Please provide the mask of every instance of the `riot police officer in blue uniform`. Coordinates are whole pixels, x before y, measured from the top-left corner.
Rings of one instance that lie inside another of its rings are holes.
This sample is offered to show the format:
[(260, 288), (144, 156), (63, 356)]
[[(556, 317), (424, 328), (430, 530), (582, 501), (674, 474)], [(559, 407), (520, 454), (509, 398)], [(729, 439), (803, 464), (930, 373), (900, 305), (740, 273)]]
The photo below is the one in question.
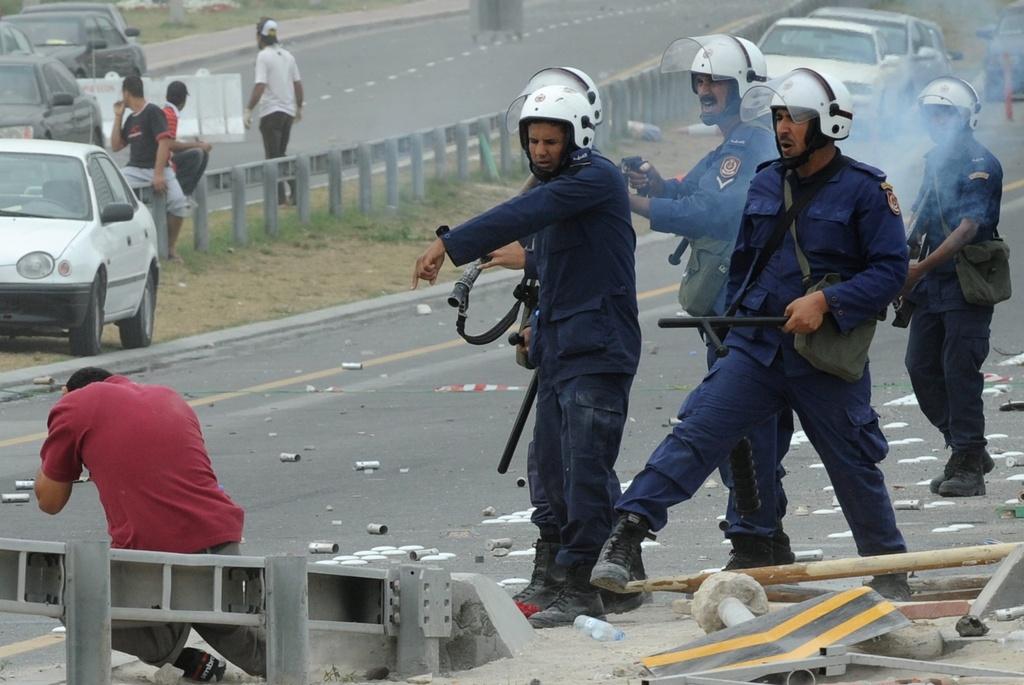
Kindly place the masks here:
[[(680, 284), (679, 302), (692, 316), (720, 316), (725, 313), (728, 271), (750, 182), (760, 164), (778, 156), (768, 117), (744, 123), (740, 116), (740, 100), (752, 86), (767, 81), (767, 66), (758, 47), (745, 39), (723, 34), (677, 39), (665, 50), (660, 68), (663, 73), (687, 73), (699, 102), (702, 123), (720, 128), (724, 141), (699, 161), (682, 181), (664, 180), (653, 166), (646, 162), (641, 169), (626, 172), (637, 193), (630, 197), (632, 211), (649, 218), (652, 230), (680, 235), (688, 244), (690, 256)], [(732, 569), (793, 563), (795, 557), (781, 523), (788, 505), (781, 480), (785, 473), (781, 460), (788, 450), (793, 431), (792, 412), (787, 410), (758, 426), (748, 436), (756, 470), (759, 510), (739, 516), (729, 462), (720, 467), (723, 482), (731, 488), (724, 532), (733, 545), (726, 569)], [(715, 363), (714, 349), (708, 344), (708, 367)]]
[(986, 449), (981, 367), (988, 354), (993, 305), (968, 303), (957, 276), (956, 259), (965, 246), (991, 240), (997, 235), (1003, 178), (1000, 162), (973, 136), (982, 104), (971, 84), (953, 77), (942, 77), (927, 84), (917, 99), (934, 147), (925, 157), (925, 171), (919, 194), (912, 208), (912, 236), (924, 236), (922, 259), (910, 265), (904, 298), (914, 306), (905, 361), (920, 408), (931, 423), (940, 430), (952, 452), (942, 475), (931, 480), (931, 491), (947, 498), (985, 495), (984, 475), (995, 466)]
[[(529, 583), (512, 597), (527, 617), (548, 606), (556, 597), (565, 581), (564, 570), (555, 560), (561, 547), (561, 524), (555, 510), (565, 512), (563, 493), (553, 493), (558, 502), (554, 508), (544, 486), (540, 464), (547, 454), (560, 459), (561, 431), (559, 413), (547, 410), (556, 400), (554, 388), (547, 375), (541, 373), (536, 376), (538, 384), (533, 439), (530, 443), (527, 458), (527, 471), (530, 499), (533, 509), (530, 520), (537, 527), (539, 536), (534, 545), (534, 564)], [(591, 119), (595, 129), (602, 123), (604, 110), (597, 84), (583, 71), (576, 67), (545, 67), (534, 74), (506, 113), (506, 124), (511, 132), (518, 132), (522, 109), (529, 95), (546, 86), (556, 85), (572, 88), (586, 97), (592, 108)], [(482, 269), (500, 267), (524, 271), (525, 277), (536, 281), (539, 277), (537, 270), (537, 234), (498, 249), (488, 254), (489, 260), (481, 265)], [(604, 608), (609, 613), (622, 613), (638, 608), (647, 596), (641, 593), (622, 594), (601, 591)], [(521, 191), (526, 192), (540, 182), (532, 173)], [(646, 577), (641, 560), (638, 556), (634, 576), (641, 578)], [(620, 494), (614, 493), (613, 502)]]
[(592, 567), (612, 525), (619, 484), (614, 469), (626, 417), (629, 391), (639, 362), (640, 343), (634, 257), (635, 243), (625, 183), (617, 166), (593, 150), (592, 104), (578, 91), (562, 86), (547, 86), (530, 95), (523, 106), (519, 129), (521, 143), (541, 184), (438, 237), (416, 261), (413, 283), (435, 280), (447, 254), (455, 264), (467, 263), (544, 228), (538, 235), (536, 259), (540, 284), (539, 303), (529, 335), (530, 358), (554, 389), (549, 404), (536, 410), (559, 416), (560, 454), (545, 454), (539, 465), (545, 490), (563, 530), (556, 562), (565, 569), (565, 581), (551, 605), (530, 617), (531, 624), (539, 628), (571, 624), (580, 613), (599, 617), (605, 612), (599, 591), (588, 582)]
[[(750, 90), (740, 106), (745, 120), (771, 109), (781, 159), (764, 166), (751, 183), (730, 271), (730, 295), (739, 301), (738, 316), (786, 316), (784, 328), (734, 328), (725, 339), (731, 353), (719, 360), (680, 410), (680, 424), (665, 438), (616, 505), (620, 517), (595, 566), (591, 582), (603, 588), (621, 590), (629, 579), (630, 560), (645, 535), (666, 525), (668, 507), (690, 498), (741, 436), (783, 409), (794, 409), (826, 469), (861, 556), (906, 551), (878, 463), (885, 457), (888, 447), (870, 403), (871, 386), (866, 357), (856, 357), (852, 376), (819, 369), (829, 357), (814, 357), (797, 341), (820, 340), (870, 327), (899, 292), (907, 273), (907, 245), (898, 205), (881, 171), (842, 156), (834, 142), (848, 137), (853, 115), (849, 93), (841, 81), (808, 69), (799, 69)], [(873, 578), (872, 585), (885, 596), (907, 599), (910, 595), (905, 573)]]

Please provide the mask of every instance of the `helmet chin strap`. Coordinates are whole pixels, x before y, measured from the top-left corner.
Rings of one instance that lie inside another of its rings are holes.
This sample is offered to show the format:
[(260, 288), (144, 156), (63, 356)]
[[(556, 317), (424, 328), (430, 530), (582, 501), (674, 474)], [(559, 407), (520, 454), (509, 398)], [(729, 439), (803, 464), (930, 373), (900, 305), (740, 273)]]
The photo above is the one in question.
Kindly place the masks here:
[(546, 182), (558, 176), (566, 166), (572, 152), (578, 149), (573, 140), (569, 140), (564, 150), (557, 166), (553, 171), (547, 171), (540, 168), (534, 163), (527, 147), (526, 152), (529, 161), (529, 166), (532, 174), (542, 181)]

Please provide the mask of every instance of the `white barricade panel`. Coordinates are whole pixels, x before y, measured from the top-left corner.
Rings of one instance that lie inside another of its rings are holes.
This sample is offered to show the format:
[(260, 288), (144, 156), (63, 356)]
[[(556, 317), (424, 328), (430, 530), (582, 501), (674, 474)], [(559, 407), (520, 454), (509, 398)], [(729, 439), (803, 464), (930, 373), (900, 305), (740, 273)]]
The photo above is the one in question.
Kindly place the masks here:
[[(184, 82), (189, 92), (186, 106), (179, 119), (178, 132), (179, 139), (200, 138), (210, 143), (243, 142), (245, 137), (241, 78), (240, 74), (207, 74), (200, 76), (171, 76), (155, 78), (143, 77), (145, 99), (162, 107), (165, 102), (166, 84), (176, 80)], [(121, 99), (121, 76), (111, 78), (77, 80), (82, 91), (96, 98), (100, 107), (105, 135), (109, 136), (113, 120), (113, 104)]]

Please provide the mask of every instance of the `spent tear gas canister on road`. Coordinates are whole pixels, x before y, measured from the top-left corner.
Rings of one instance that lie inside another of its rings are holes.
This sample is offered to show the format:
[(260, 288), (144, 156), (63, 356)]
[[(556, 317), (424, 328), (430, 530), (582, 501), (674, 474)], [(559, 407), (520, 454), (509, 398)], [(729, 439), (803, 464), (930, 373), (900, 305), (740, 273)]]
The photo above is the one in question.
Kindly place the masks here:
[(367, 530), (368, 534), (375, 535), (384, 535), (388, 533), (388, 526), (385, 524), (373, 523), (367, 524)]
[(314, 554), (334, 554), (338, 552), (340, 546), (336, 543), (328, 542), (311, 542), (308, 546), (309, 553)]
[(6, 504), (11, 503), (26, 503), (30, 501), (30, 496), (26, 493), (14, 493), (10, 494), (4, 494), (0, 495), (0, 503)]

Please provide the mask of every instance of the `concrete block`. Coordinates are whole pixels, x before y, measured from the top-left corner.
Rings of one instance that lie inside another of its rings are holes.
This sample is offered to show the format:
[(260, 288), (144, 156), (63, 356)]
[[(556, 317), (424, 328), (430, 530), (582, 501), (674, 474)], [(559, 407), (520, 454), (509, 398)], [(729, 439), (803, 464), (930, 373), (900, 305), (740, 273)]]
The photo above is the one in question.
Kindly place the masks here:
[(921, 620), (963, 616), (969, 612), (970, 602), (963, 600), (955, 600), (953, 601), (919, 602), (904, 604), (898, 607), (900, 612), (910, 620)]
[(497, 659), (515, 656), (524, 650), (534, 638), (534, 631), (512, 600), (508, 593), (487, 577), (479, 574), (463, 573), (452, 573), (452, 607), (453, 629), (452, 637), (441, 642), (441, 666), (443, 671), (468, 670)]

